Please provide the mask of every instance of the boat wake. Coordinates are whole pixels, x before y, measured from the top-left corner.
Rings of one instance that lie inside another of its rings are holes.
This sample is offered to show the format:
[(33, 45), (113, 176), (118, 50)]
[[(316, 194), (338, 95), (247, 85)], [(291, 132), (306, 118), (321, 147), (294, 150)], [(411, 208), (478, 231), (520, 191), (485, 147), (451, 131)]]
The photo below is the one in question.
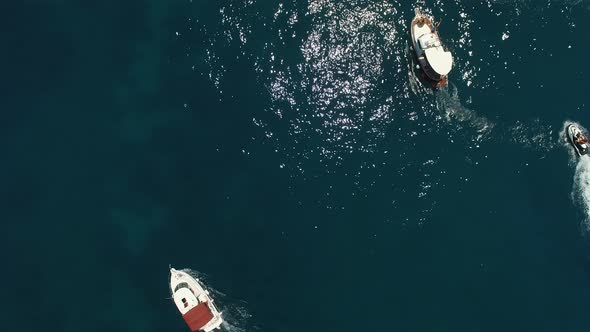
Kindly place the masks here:
[(249, 322), (252, 317), (247, 308), (247, 303), (243, 301), (235, 299), (226, 294), (211, 287), (208, 281), (208, 276), (198, 271), (190, 269), (183, 269), (182, 271), (199, 280), (203, 283), (213, 299), (214, 303), (222, 314), (223, 321), (222, 325), (222, 331), (233, 332), (257, 331), (261, 330)]
[(566, 128), (569, 124), (573, 124), (579, 128), (584, 132), (588, 132), (585, 128), (579, 124), (573, 121), (565, 121), (560, 132), (560, 141), (568, 153), (569, 155), (569, 164), (575, 168), (572, 191), (571, 195), (575, 205), (579, 205), (583, 212), (584, 218), (581, 225), (584, 232), (590, 232), (590, 157), (586, 156), (578, 156), (565, 135)]
[(463, 106), (459, 98), (457, 86), (451, 84), (448, 88), (439, 90), (441, 91), (436, 94), (436, 104), (443, 117), (450, 121), (455, 121), (459, 123), (463, 123), (476, 130), (478, 136), (477, 139), (480, 140), (487, 138), (495, 126), (495, 123), (483, 116), (479, 115), (473, 111)]
[[(518, 121), (507, 129), (507, 141), (517, 144), (525, 149), (541, 152), (548, 152), (559, 146), (554, 139), (554, 128), (550, 125), (542, 123), (538, 118), (528, 122)], [(565, 128), (560, 132), (563, 133)]]
[(573, 200), (580, 205), (584, 213), (584, 219), (582, 223), (583, 232), (590, 232), (590, 158), (585, 155), (580, 157), (575, 169), (573, 190), (572, 195)]
[(224, 331), (232, 332), (261, 331), (258, 327), (254, 326), (250, 326), (249, 320), (252, 316), (250, 315), (245, 307), (245, 302), (244, 305), (240, 304), (229, 306), (222, 306), (219, 308), (222, 312), (224, 320), (221, 326)]
[[(222, 96), (236, 95), (231, 80), (237, 73), (223, 66), (238, 59), (252, 68), (256, 78), (255, 92), (264, 95), (265, 105), (250, 108), (252, 123), (258, 130), (242, 150), (244, 154), (264, 143), (277, 153), (277, 166), (299, 183), (312, 183), (322, 189), (310, 201), (332, 209), (344, 209), (345, 194), (359, 198), (387, 180), (396, 185), (396, 195), (428, 200), (423, 211), (430, 211), (436, 203), (435, 193), (453, 179), (443, 165), (452, 163), (452, 154), (442, 154), (436, 149), (417, 149), (443, 137), (475, 165), (486, 155), (484, 144), (517, 145), (529, 151), (545, 153), (561, 146), (555, 139), (556, 128), (538, 119), (506, 122), (478, 111), (478, 93), (486, 95), (506, 87), (519, 88), (520, 66), (511, 54), (502, 51), (508, 37), (519, 32), (522, 10), (538, 8), (526, 0), (511, 6), (508, 1), (487, 2), (485, 12), (460, 0), (436, 1), (437, 6), (429, 6), (430, 1), (405, 2), (397, 0), (362, 1), (312, 0), (301, 2), (291, 0), (268, 6), (261, 0), (228, 2), (209, 17), (195, 1), (187, 5), (188, 17), (184, 28), (177, 34), (179, 61), (187, 61), (187, 69), (208, 77)], [(454, 53), (454, 66), (449, 87), (434, 91), (425, 86), (414, 58), (408, 28), (409, 16), (417, 6), (427, 15), (450, 18), (443, 23), (445, 42)], [(496, 20), (499, 15), (509, 28), (489, 42), (489, 57), (478, 51), (479, 20)], [(391, 204), (395, 210), (405, 205), (397, 198)], [(457, 17), (446, 14), (457, 13)]]
[[(539, 119), (533, 119), (529, 121), (518, 121), (513, 124), (495, 122), (466, 107), (461, 103), (456, 86), (451, 84), (447, 89), (442, 89), (436, 93), (436, 103), (442, 117), (449, 122), (453, 122), (458, 126), (462, 126), (466, 129), (474, 130), (476, 134), (474, 141), (479, 142), (485, 141), (489, 139), (513, 144), (517, 144), (523, 148), (538, 152), (548, 152), (553, 150), (559, 146), (554, 137), (554, 127), (548, 124), (544, 123)], [(570, 148), (572, 160), (575, 160), (576, 154)], [(565, 124), (560, 132), (562, 134), (565, 130)], [(562, 140), (568, 145), (564, 135)], [(491, 132), (495, 132), (494, 136)]]

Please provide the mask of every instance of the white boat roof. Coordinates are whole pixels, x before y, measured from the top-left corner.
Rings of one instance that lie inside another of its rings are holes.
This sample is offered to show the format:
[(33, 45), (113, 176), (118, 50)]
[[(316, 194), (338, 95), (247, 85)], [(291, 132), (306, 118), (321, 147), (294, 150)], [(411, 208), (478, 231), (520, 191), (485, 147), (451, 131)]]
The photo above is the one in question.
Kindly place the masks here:
[(452, 68), (453, 60), (452, 56), (450, 52), (446, 51), (440, 46), (426, 49), (425, 54), (429, 64), (435, 72), (441, 75), (447, 75)]
[(441, 75), (447, 75), (452, 68), (453, 61), (452, 56), (450, 52), (444, 50), (437, 34), (435, 33), (425, 33), (418, 38), (421, 47), (424, 51), (429, 64), (435, 72)]

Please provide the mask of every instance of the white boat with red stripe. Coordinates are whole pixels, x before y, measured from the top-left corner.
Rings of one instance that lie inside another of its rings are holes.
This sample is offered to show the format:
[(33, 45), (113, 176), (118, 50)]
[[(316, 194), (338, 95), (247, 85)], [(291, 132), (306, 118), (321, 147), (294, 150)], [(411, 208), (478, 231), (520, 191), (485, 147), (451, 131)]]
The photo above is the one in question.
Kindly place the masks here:
[(177, 270), (170, 267), (170, 288), (174, 302), (191, 331), (195, 332), (200, 331), (207, 332), (212, 331), (220, 327), (223, 321), (221, 314), (214, 305), (208, 291), (204, 288), (199, 279), (182, 270)]

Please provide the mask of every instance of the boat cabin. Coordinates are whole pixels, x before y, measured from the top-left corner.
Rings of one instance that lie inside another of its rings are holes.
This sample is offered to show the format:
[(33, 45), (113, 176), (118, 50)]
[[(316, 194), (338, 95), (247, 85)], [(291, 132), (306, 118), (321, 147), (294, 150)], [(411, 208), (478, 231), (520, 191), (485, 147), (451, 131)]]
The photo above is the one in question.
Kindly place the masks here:
[(419, 37), (418, 39), (420, 46), (423, 50), (434, 47), (441, 47), (442, 45), (440, 40), (436, 34), (437, 33), (426, 33)]

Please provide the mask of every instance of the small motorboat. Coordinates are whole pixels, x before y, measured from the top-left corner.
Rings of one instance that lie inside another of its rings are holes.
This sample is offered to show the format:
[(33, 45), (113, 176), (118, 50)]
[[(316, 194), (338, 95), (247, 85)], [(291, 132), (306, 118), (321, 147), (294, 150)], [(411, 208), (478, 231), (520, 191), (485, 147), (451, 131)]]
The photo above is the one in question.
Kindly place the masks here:
[(198, 279), (186, 272), (170, 268), (170, 288), (172, 295), (174, 301), (183, 318), (192, 332), (201, 331), (208, 332), (220, 327), (223, 321), (221, 314), (214, 305), (209, 293), (202, 285)]
[(569, 124), (566, 128), (566, 135), (569, 141), (572, 145), (576, 151), (579, 156), (586, 155), (589, 151), (590, 146), (588, 145), (589, 141), (586, 135), (584, 135), (580, 129), (574, 124)]
[(427, 78), (434, 82), (436, 87), (441, 87), (447, 85), (448, 81), (447, 76), (451, 70), (453, 65), (453, 58), (451, 53), (444, 48), (438, 33), (438, 27), (440, 24), (435, 25), (430, 18), (420, 12), (419, 9), (415, 9), (415, 16), (411, 23), (411, 37), (414, 50), (419, 64)]

